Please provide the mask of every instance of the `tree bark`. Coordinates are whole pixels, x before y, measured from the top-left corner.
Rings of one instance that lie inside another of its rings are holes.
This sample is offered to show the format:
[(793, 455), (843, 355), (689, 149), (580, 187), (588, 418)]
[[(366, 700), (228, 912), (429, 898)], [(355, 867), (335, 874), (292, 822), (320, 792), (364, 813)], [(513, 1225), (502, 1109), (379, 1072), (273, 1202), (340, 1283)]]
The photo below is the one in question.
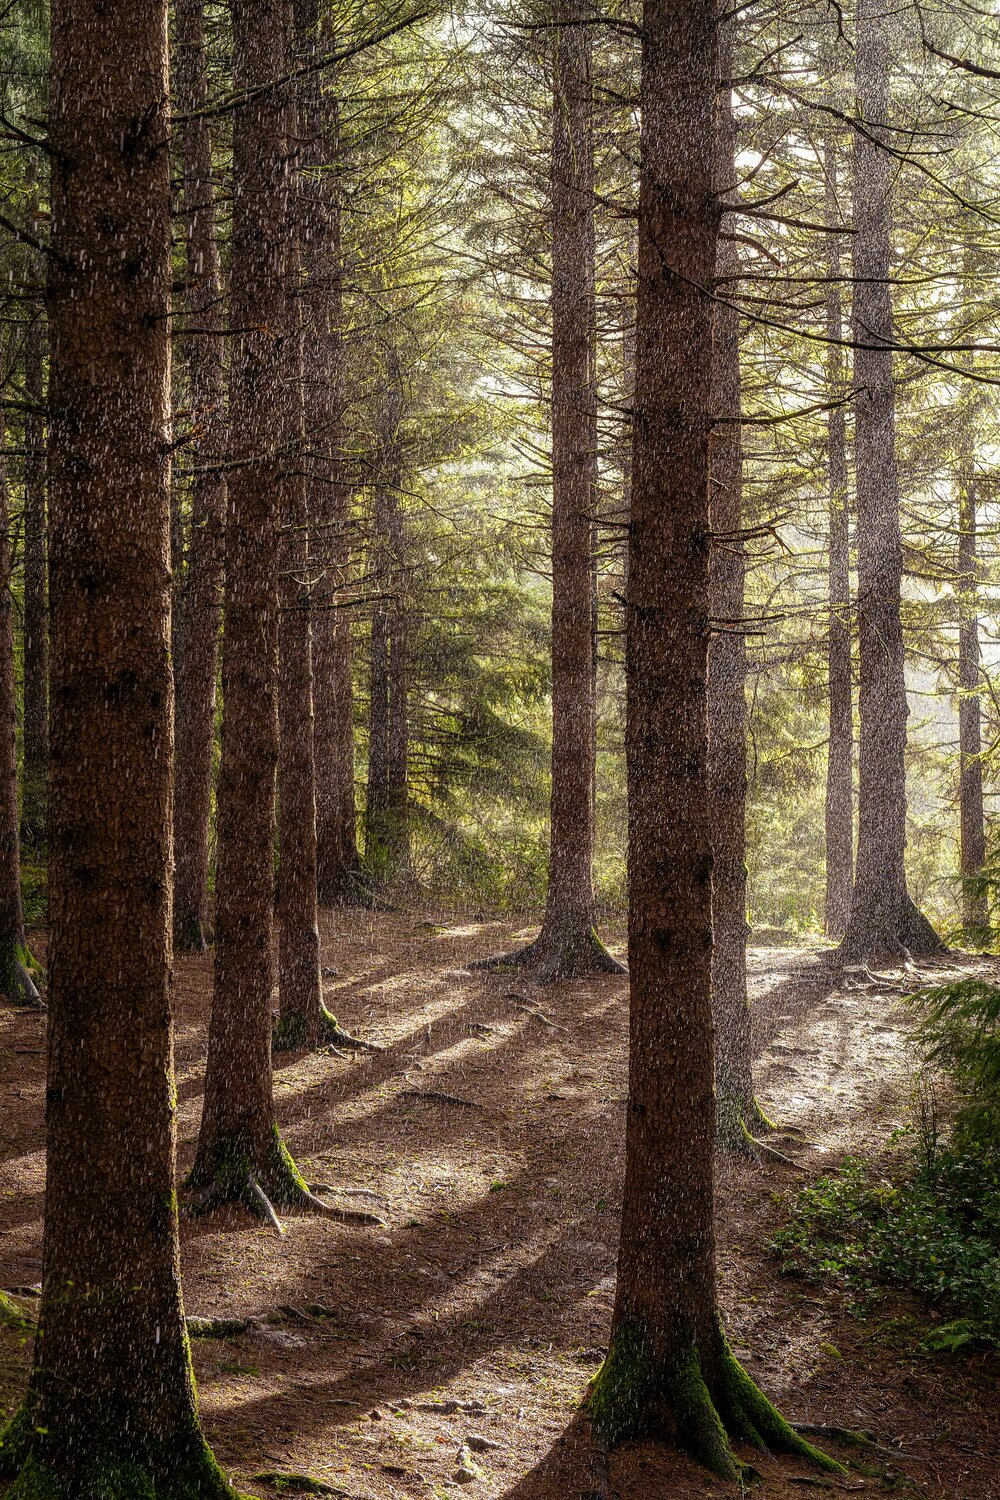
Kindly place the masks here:
[[(48, 610), (47, 603), (45, 422), (39, 412), (29, 412), (24, 419), (24, 514), (23, 755), (21, 831), (25, 844), (37, 847), (45, 844), (48, 767)], [(28, 402), (40, 408), (44, 402), (43, 354), (44, 350), (44, 319), (35, 317), (29, 326), (25, 347), (25, 389)]]
[[(825, 930), (830, 937), (842, 937), (848, 921), (853, 875), (853, 714), (848, 482), (845, 407), (837, 405), (828, 413), (829, 534), (828, 549), (829, 634), (827, 651), (828, 673), (829, 734), (825, 810)], [(842, 401), (846, 388), (842, 313), (840, 236), (833, 232), (828, 239), (827, 270), (826, 331), (829, 341), (827, 378), (830, 401)], [(831, 131), (824, 143), (825, 201), (826, 221), (832, 227), (838, 226), (838, 164), (835, 138)]]
[(856, 869), (848, 922), (838, 955), (849, 963), (939, 952), (941, 941), (908, 895), (904, 865), (907, 809), (905, 766), (907, 705), (901, 616), (902, 558), (895, 438), (895, 397), (893, 381), (890, 204), (894, 159), (879, 143), (889, 137), (890, 101), (888, 35), (877, 0), (860, 0), (857, 16), (856, 59), (857, 108), (865, 129), (856, 133), (854, 161), (853, 315), (856, 430), (858, 596), (857, 603), (860, 676), (859, 801)]
[(552, 368), (552, 736), (550, 836), (547, 898), (541, 933), (528, 948), (486, 962), (486, 966), (530, 968), (540, 983), (594, 972), (624, 972), (596, 936), (593, 882), (596, 724), (593, 554), (596, 496), (595, 273), (593, 100), (591, 69), (591, 8), (587, 0), (557, 0), (553, 7), (553, 121), (550, 169)]
[[(746, 823), (748, 713), (746, 702), (747, 658), (744, 629), (746, 560), (743, 538), (741, 400), (738, 310), (721, 302), (715, 306), (712, 414), (718, 420), (711, 437), (711, 543), (709, 579), (711, 616), (708, 675), (709, 770), (712, 812), (713, 904), (712, 996), (716, 1043), (716, 1082), (719, 1143), (728, 1150), (754, 1150), (748, 1132), (767, 1125), (753, 1091), (751, 1019), (746, 977), (747, 923)], [(736, 178), (736, 134), (729, 86), (723, 86), (718, 95), (717, 180), (719, 194), (731, 198)], [(723, 296), (730, 299), (739, 262), (735, 240), (719, 239), (717, 269)], [(720, 27), (720, 78), (732, 77), (732, 24)]]
[(170, 197), (166, 0), (54, 0), (51, 13), (52, 235), (49, 296), (51, 343), (51, 716), (49, 1054), (46, 1098), (47, 1168), (42, 1302), (29, 1391), (0, 1448), (3, 1474), (17, 1473), (11, 1496), (204, 1497), (235, 1499), (199, 1432), (181, 1298), (174, 1172), (175, 1141), (170, 972), (172, 702), (169, 642), (169, 413)]
[[(20, 853), (17, 770), (17, 713), (12, 590), (12, 539), (5, 458), (0, 455), (0, 994), (10, 1002), (19, 1003), (25, 998), (26, 956), (20, 877)], [(3, 415), (0, 409), (0, 448), (3, 444)]]
[[(209, 835), (219, 633), (223, 576), (223, 532), (226, 502), (226, 478), (221, 463), (225, 450), (223, 306), (213, 187), (211, 130), (207, 119), (194, 117), (180, 125), (183, 180), (182, 223), (185, 235), (188, 322), (197, 332), (181, 340), (187, 362), (195, 440), (186, 449), (193, 469), (190, 539), (183, 574), (178, 583), (174, 636), (177, 764), (174, 821), (175, 868), (174, 941), (179, 950), (204, 949), (208, 934)], [(175, 41), (177, 61), (177, 100), (179, 112), (196, 115), (207, 103), (203, 0), (175, 0)]]
[[(351, 488), (344, 458), (344, 311), (339, 188), (336, 175), (340, 156), (338, 100), (330, 87), (323, 91), (323, 74), (317, 73), (306, 79), (303, 91), (303, 180), (302, 185), (303, 337), (305, 428), (308, 445), (308, 501), (313, 541), (313, 565), (321, 581), (314, 590), (313, 638), (318, 884), (320, 901), (328, 905), (365, 901), (357, 848), (351, 616), (341, 597), (349, 581), (351, 562), (350, 519)], [(296, 30), (302, 54), (335, 50), (335, 40), (325, 22), (320, 22), (318, 0), (296, 0)]]
[(983, 795), (981, 717), (979, 693), (981, 689), (978, 617), (977, 494), (972, 436), (967, 420), (960, 440), (959, 507), (959, 529), (956, 594), (959, 614), (958, 641), (960, 778), (959, 783), (960, 851), (963, 922), (970, 940), (983, 943), (988, 937), (988, 916), (986, 892), (979, 880), (987, 857)]
[(597, 1434), (610, 1443), (641, 1433), (670, 1434), (725, 1479), (740, 1474), (729, 1437), (809, 1452), (759, 1392), (730, 1353), (718, 1319), (713, 1215), (714, 1081), (711, 994), (712, 924), (712, 824), (708, 759), (707, 683), (709, 630), (709, 451), (713, 388), (713, 311), (709, 294), (717, 263), (716, 139), (717, 27), (714, 0), (645, 0), (643, 18), (636, 397), (626, 659), (629, 844), (630, 1073), (623, 1214), (610, 1351), (593, 1387), (591, 1406)]
[(222, 670), (224, 707), (217, 803), (217, 868), (215, 990), (210, 1026), (203, 1115), (195, 1162), (186, 1187), (194, 1204), (206, 1208), (228, 1200), (275, 1221), (272, 1204), (289, 1207), (315, 1206), (281, 1138), (274, 1109), (271, 1060), (272, 994), (276, 975), (273, 925), (276, 770), (278, 759), (278, 536), (288, 463), (279, 450), (286, 435), (282, 404), (274, 398), (282, 387), (290, 336), (282, 254), (290, 207), (284, 94), (266, 87), (286, 66), (285, 0), (233, 0), (233, 88), (254, 95), (235, 115), (233, 151), (234, 198), (231, 263), (232, 356), (230, 406), (233, 458), (225, 538), (226, 576)]
[[(291, 184), (292, 214), (285, 255), (288, 334), (284, 341), (285, 362), (282, 403), (286, 416), (285, 450), (287, 467), (283, 488), (279, 645), (279, 709), (278, 838), (280, 854), (277, 907), (279, 926), (278, 972), (280, 1017), (274, 1044), (286, 1047), (318, 1045), (324, 1038), (326, 1015), (323, 1003), (317, 899), (317, 857), (308, 494), (303, 420), (302, 269), (301, 244), (304, 237), (297, 147), (290, 145), (294, 167)], [(291, 144), (305, 137), (295, 90), (287, 105), (287, 136)]]
[(390, 359), (390, 383), (380, 443), (379, 474), (374, 503), (371, 577), (376, 598), (372, 618), (370, 653), (369, 761), (365, 817), (365, 868), (376, 889), (389, 887), (410, 872), (407, 777), (408, 767), (408, 685), (407, 604), (405, 596), (405, 530), (401, 505), (402, 467), (399, 428), (401, 414), (398, 360)]

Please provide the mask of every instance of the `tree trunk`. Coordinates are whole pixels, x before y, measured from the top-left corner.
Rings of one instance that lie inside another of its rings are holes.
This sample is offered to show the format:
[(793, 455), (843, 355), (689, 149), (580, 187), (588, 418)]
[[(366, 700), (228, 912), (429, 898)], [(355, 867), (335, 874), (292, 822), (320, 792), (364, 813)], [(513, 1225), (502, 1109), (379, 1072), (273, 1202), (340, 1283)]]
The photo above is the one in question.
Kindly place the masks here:
[[(825, 929), (828, 936), (839, 937), (845, 932), (850, 908), (853, 873), (853, 724), (850, 595), (849, 510), (845, 407), (837, 404), (828, 414), (829, 531), (828, 554), (828, 598), (829, 606), (828, 671), (829, 734), (825, 810)], [(826, 315), (828, 346), (828, 390), (830, 401), (841, 401), (845, 393), (840, 236), (833, 232), (828, 240)], [(826, 222), (832, 227), (839, 226), (836, 141), (831, 131), (824, 143)]]
[(253, 96), (235, 115), (233, 154), (234, 197), (231, 264), (232, 361), (230, 410), (233, 453), (225, 542), (226, 581), (222, 668), (224, 708), (218, 793), (215, 993), (210, 1026), (203, 1115), (196, 1158), (187, 1186), (193, 1204), (203, 1208), (233, 1201), (277, 1224), (273, 1205), (332, 1212), (310, 1193), (282, 1141), (274, 1110), (271, 1056), (272, 1002), (275, 974), (273, 923), (276, 771), (278, 758), (278, 522), (283, 509), (288, 465), (280, 450), (286, 434), (280, 392), (291, 338), (285, 289), (283, 241), (290, 213), (284, 91), (266, 87), (286, 66), (285, 0), (233, 0), (233, 87)]
[[(303, 335), (305, 426), (309, 450), (307, 468), (314, 568), (321, 580), (313, 595), (313, 641), (318, 877), (319, 899), (326, 904), (349, 904), (363, 899), (356, 826), (351, 616), (341, 599), (350, 575), (350, 485), (344, 460), (344, 406), (343, 285), (339, 192), (334, 169), (339, 159), (339, 108), (335, 94), (324, 89), (318, 72), (306, 80), (303, 92), (303, 165), (306, 170), (302, 183)], [(318, 21), (318, 0), (296, 0), (296, 25), (299, 45), (305, 55), (336, 49), (327, 23)]]
[[(28, 412), (24, 424), (24, 639), (23, 758), (21, 832), (25, 844), (37, 847), (45, 843), (48, 766), (48, 621), (46, 571), (46, 487), (45, 422), (39, 412)], [(44, 320), (36, 316), (29, 326), (25, 347), (25, 390), (29, 403), (41, 407), (44, 403), (43, 355), (44, 341)]]
[[(301, 245), (305, 235), (301, 196), (303, 185), (296, 151), (292, 187), (293, 211), (285, 258), (288, 334), (284, 342), (285, 364), (282, 405), (286, 414), (286, 471), (283, 489), (279, 642), (279, 705), (278, 838), (280, 857), (277, 910), (279, 926), (278, 972), (279, 988), (279, 1021), (274, 1038), (276, 1048), (313, 1047), (342, 1035), (323, 1004), (317, 900), (317, 839), (315, 782), (309, 518), (303, 418), (302, 268)], [(294, 91), (287, 109), (288, 140), (296, 143), (305, 137)], [(301, 59), (301, 35), (295, 33)]]
[(550, 837), (547, 899), (541, 934), (528, 948), (486, 962), (485, 966), (531, 968), (540, 982), (599, 972), (624, 972), (596, 936), (593, 867), (595, 827), (595, 674), (593, 546), (596, 497), (595, 273), (593, 105), (591, 63), (590, 7), (586, 0), (558, 0), (553, 9), (553, 121), (550, 178), (552, 245), (552, 732)]
[[(38, 995), (26, 969), (26, 955), (20, 880), (20, 853), (17, 772), (17, 714), (12, 591), (11, 593), (12, 541), (5, 459), (0, 455), (0, 995), (13, 1004)], [(0, 449), (3, 445), (3, 419), (0, 410)]]
[(959, 533), (957, 567), (958, 638), (960, 779), (959, 784), (960, 840), (960, 873), (963, 881), (962, 894), (963, 921), (969, 939), (979, 944), (988, 940), (988, 914), (985, 890), (979, 880), (986, 860), (986, 844), (983, 795), (981, 722), (979, 693), (981, 689), (978, 620), (977, 499), (972, 437), (967, 420), (960, 444), (959, 503)]
[(861, 962), (941, 951), (940, 939), (909, 897), (904, 866), (907, 809), (905, 769), (907, 702), (901, 617), (902, 558), (896, 454), (892, 335), (890, 200), (895, 160), (878, 142), (887, 135), (890, 111), (888, 35), (877, 0), (860, 0), (857, 16), (856, 61), (857, 108), (866, 130), (856, 132), (854, 161), (853, 310), (856, 435), (858, 591), (857, 607), (860, 674), (859, 804), (856, 870), (848, 923), (838, 956), (845, 962)]
[(371, 574), (376, 600), (372, 615), (370, 669), (369, 765), (365, 819), (365, 865), (376, 888), (391, 886), (410, 871), (407, 781), (408, 759), (408, 669), (404, 523), (400, 500), (402, 472), (398, 430), (400, 417), (397, 362), (393, 360), (388, 404), (379, 465), (380, 477), (375, 494)]
[[(710, 632), (708, 678), (709, 772), (712, 811), (713, 903), (712, 997), (716, 1042), (716, 1081), (719, 1143), (729, 1150), (753, 1150), (749, 1130), (768, 1125), (754, 1098), (752, 1075), (752, 1036), (746, 972), (747, 928), (746, 817), (748, 715), (746, 703), (747, 660), (744, 629), (746, 564), (743, 538), (741, 400), (738, 311), (720, 301), (715, 307), (712, 412), (717, 421), (710, 442), (711, 481)], [(731, 198), (736, 180), (736, 135), (729, 84), (724, 85), (718, 95), (718, 193)], [(717, 267), (723, 297), (731, 300), (739, 264), (735, 240), (720, 238)], [(720, 28), (720, 77), (726, 81), (732, 74), (731, 24)]]
[[(182, 222), (186, 239), (187, 313), (194, 332), (182, 341), (188, 367), (193, 428), (197, 436), (187, 450), (193, 470), (190, 541), (183, 575), (179, 582), (174, 633), (177, 765), (174, 816), (175, 873), (174, 940), (178, 950), (204, 949), (208, 932), (208, 859), (219, 629), (223, 575), (223, 532), (226, 502), (226, 472), (221, 466), (226, 444), (224, 397), (223, 309), (213, 190), (211, 130), (207, 118), (188, 119), (180, 128), (183, 173)], [(203, 0), (175, 0), (175, 33), (178, 109), (194, 114), (207, 105)]]
[(166, 0), (54, 0), (51, 13), (52, 258), (50, 262), (51, 402), (51, 716), (49, 1054), (46, 1101), (47, 1161), (43, 1285), (34, 1366), (25, 1403), (4, 1436), (3, 1474), (19, 1471), (11, 1496), (224, 1497), (236, 1500), (200, 1435), (182, 1307), (174, 1178), (175, 1141), (170, 969), (172, 705), (169, 641), (169, 440), (170, 179)]
[(629, 800), (629, 954), (631, 981), (630, 1072), (623, 1213), (611, 1346), (590, 1398), (596, 1433), (610, 1443), (643, 1433), (674, 1437), (725, 1479), (739, 1475), (728, 1437), (807, 1451), (745, 1374), (728, 1349), (718, 1318), (713, 1214), (714, 1078), (711, 996), (712, 918), (712, 824), (708, 762), (707, 683), (709, 628), (709, 451), (713, 387), (713, 312), (707, 292), (715, 275), (717, 245), (715, 97), (718, 73), (714, 0), (646, 0), (643, 10), (642, 120), (634, 460), (627, 618), (627, 757)]

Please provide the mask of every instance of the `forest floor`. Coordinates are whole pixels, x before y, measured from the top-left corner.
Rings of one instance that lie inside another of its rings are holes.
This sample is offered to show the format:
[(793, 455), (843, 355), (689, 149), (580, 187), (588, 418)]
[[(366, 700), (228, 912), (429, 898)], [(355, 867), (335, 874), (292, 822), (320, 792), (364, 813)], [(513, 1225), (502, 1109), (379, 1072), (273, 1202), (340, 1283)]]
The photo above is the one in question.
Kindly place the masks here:
[[(371, 1500), (415, 1500), (457, 1493), (492, 1500), (680, 1500), (735, 1493), (678, 1456), (642, 1443), (620, 1451), (603, 1474), (579, 1405), (607, 1341), (614, 1283), (626, 1084), (627, 995), (622, 979), (562, 984), (537, 993), (521, 979), (473, 974), (464, 966), (520, 936), (510, 923), (427, 913), (324, 913), (324, 962), (337, 968), (326, 999), (343, 1024), (387, 1048), (377, 1056), (283, 1055), (276, 1058), (276, 1102), (287, 1140), (309, 1180), (375, 1189), (384, 1196), (386, 1229), (361, 1229), (318, 1218), (289, 1218), (283, 1236), (248, 1219), (208, 1218), (183, 1224), (184, 1291), (189, 1314), (260, 1320), (239, 1337), (194, 1342), (202, 1418), (218, 1456), (248, 1494), (295, 1494), (260, 1476), (308, 1473), (337, 1495)], [(839, 1290), (784, 1276), (766, 1245), (781, 1219), (781, 1198), (807, 1178), (775, 1161), (719, 1169), (720, 1293), (735, 1349), (791, 1420), (871, 1430), (879, 1442), (836, 1491), (1000, 1500), (1000, 1360), (994, 1354), (922, 1354), (907, 1299), (887, 1293), (876, 1318), (857, 1321)], [(818, 949), (754, 949), (752, 980), (760, 1094), (769, 1114), (804, 1131), (793, 1152), (813, 1177), (850, 1152), (879, 1152), (910, 1109), (914, 1067), (905, 1011), (893, 986), (834, 985)], [(0, 1012), (0, 1287), (30, 1287), (40, 1280), (43, 1191), (44, 1020), (25, 1012)], [(201, 1101), (212, 962), (208, 956), (179, 960), (177, 1054), (182, 1168), (191, 1163)], [(754, 1491), (787, 1500), (831, 1484), (799, 1460), (753, 1459), (764, 1480)], [(24, 1383), (31, 1344), (14, 1330), (0, 1331), (0, 1411), (13, 1409)]]

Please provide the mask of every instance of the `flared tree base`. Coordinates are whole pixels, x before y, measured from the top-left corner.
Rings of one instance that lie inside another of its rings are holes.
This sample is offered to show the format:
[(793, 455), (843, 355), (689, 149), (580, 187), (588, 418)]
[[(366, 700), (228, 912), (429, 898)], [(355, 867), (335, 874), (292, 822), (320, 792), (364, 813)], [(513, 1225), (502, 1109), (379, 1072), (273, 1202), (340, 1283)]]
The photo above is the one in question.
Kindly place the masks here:
[(18, 938), (0, 940), (0, 994), (13, 1005), (45, 1012), (46, 1005), (39, 992), (34, 978), (41, 972), (23, 940)]
[(747, 1475), (749, 1467), (737, 1457), (732, 1444), (747, 1444), (761, 1451), (785, 1452), (804, 1458), (826, 1472), (845, 1473), (845, 1467), (807, 1442), (783, 1418), (734, 1357), (719, 1327), (710, 1388), (697, 1350), (692, 1345), (678, 1350), (670, 1365), (653, 1360), (638, 1332), (621, 1327), (614, 1336), (607, 1358), (591, 1386), (589, 1405), (595, 1437), (610, 1448), (630, 1438), (666, 1437), (721, 1479), (736, 1480)]
[(380, 1045), (359, 1038), (341, 1028), (337, 1020), (324, 1006), (320, 1006), (318, 1017), (298, 1012), (288, 1012), (280, 1016), (275, 1027), (272, 1043), (273, 1051), (292, 1051), (332, 1047), (340, 1051), (378, 1053), (384, 1050)]
[(174, 953), (205, 953), (209, 949), (212, 936), (207, 924), (200, 916), (193, 916), (174, 926)]
[(0, 1435), (0, 1478), (14, 1480), (6, 1495), (13, 1500), (249, 1500), (228, 1481), (204, 1439), (196, 1418), (192, 1415), (170, 1442), (145, 1446), (141, 1432), (123, 1430), (120, 1446), (106, 1437), (95, 1438), (93, 1448), (73, 1436), (71, 1469), (64, 1474), (60, 1456), (60, 1432), (55, 1424), (41, 1431), (26, 1403)]
[(841, 966), (927, 958), (944, 955), (948, 950), (931, 924), (904, 891), (891, 900), (867, 899), (856, 889), (851, 914), (844, 936), (834, 955), (835, 962)]
[(610, 954), (591, 924), (547, 919), (538, 938), (523, 948), (475, 962), (470, 967), (479, 971), (502, 973), (530, 972), (532, 979), (539, 984), (604, 975), (626, 975), (628, 969)]
[[(325, 1202), (305, 1182), (286, 1147), (278, 1129), (274, 1127), (270, 1139), (260, 1151), (252, 1152), (239, 1142), (217, 1141), (209, 1153), (200, 1152), (184, 1189), (184, 1202), (188, 1213), (203, 1214), (225, 1206), (238, 1207), (269, 1224), (280, 1234), (284, 1230), (277, 1211), (315, 1214), (345, 1223), (370, 1227), (385, 1227), (385, 1219), (370, 1210), (345, 1208)], [(341, 1196), (375, 1198), (376, 1194), (355, 1190), (342, 1190)]]

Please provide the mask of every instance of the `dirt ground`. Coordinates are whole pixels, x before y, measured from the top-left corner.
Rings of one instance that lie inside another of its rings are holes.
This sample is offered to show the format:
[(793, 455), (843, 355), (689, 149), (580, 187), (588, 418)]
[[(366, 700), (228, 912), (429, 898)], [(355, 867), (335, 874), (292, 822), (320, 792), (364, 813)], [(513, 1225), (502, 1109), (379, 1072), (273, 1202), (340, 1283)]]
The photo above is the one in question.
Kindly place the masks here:
[[(276, 1059), (276, 1102), (286, 1138), (310, 1182), (377, 1189), (388, 1227), (358, 1229), (320, 1218), (289, 1218), (283, 1236), (248, 1219), (207, 1219), (183, 1224), (184, 1293), (189, 1314), (260, 1319), (240, 1337), (194, 1343), (203, 1422), (218, 1456), (247, 1493), (263, 1497), (283, 1492), (263, 1475), (304, 1474), (355, 1500), (406, 1500), (466, 1493), (475, 1500), (679, 1500), (736, 1493), (676, 1455), (650, 1444), (628, 1446), (604, 1465), (593, 1449), (579, 1403), (606, 1346), (614, 1283), (626, 1082), (626, 988), (618, 978), (533, 990), (523, 981), (471, 973), (465, 965), (519, 936), (509, 923), (421, 912), (387, 915), (332, 912), (323, 916), (328, 1005), (349, 1028), (386, 1047), (376, 1056), (285, 1055)], [(847, 1480), (827, 1481), (798, 1461), (753, 1458), (763, 1477), (755, 1492), (788, 1500), (814, 1489), (1000, 1500), (1000, 1359), (983, 1354), (926, 1357), (905, 1334), (906, 1302), (887, 1296), (877, 1319), (855, 1322), (835, 1290), (781, 1276), (765, 1245), (780, 1216), (780, 1197), (805, 1179), (775, 1162), (719, 1170), (720, 1295), (735, 1349), (791, 1420), (871, 1430), (878, 1441)], [(816, 950), (757, 950), (751, 955), (760, 1094), (770, 1115), (804, 1130), (793, 1152), (813, 1175), (850, 1150), (879, 1146), (908, 1112), (913, 1066), (902, 1009), (891, 986), (831, 985)], [(44, 1020), (4, 1009), (0, 1023), (0, 1287), (29, 1288), (40, 1279), (43, 1193)], [(179, 961), (177, 1046), (181, 1168), (191, 1163), (200, 1109), (212, 962), (206, 957)], [(0, 1410), (12, 1410), (22, 1389), (31, 1348), (17, 1331), (0, 1332)]]

